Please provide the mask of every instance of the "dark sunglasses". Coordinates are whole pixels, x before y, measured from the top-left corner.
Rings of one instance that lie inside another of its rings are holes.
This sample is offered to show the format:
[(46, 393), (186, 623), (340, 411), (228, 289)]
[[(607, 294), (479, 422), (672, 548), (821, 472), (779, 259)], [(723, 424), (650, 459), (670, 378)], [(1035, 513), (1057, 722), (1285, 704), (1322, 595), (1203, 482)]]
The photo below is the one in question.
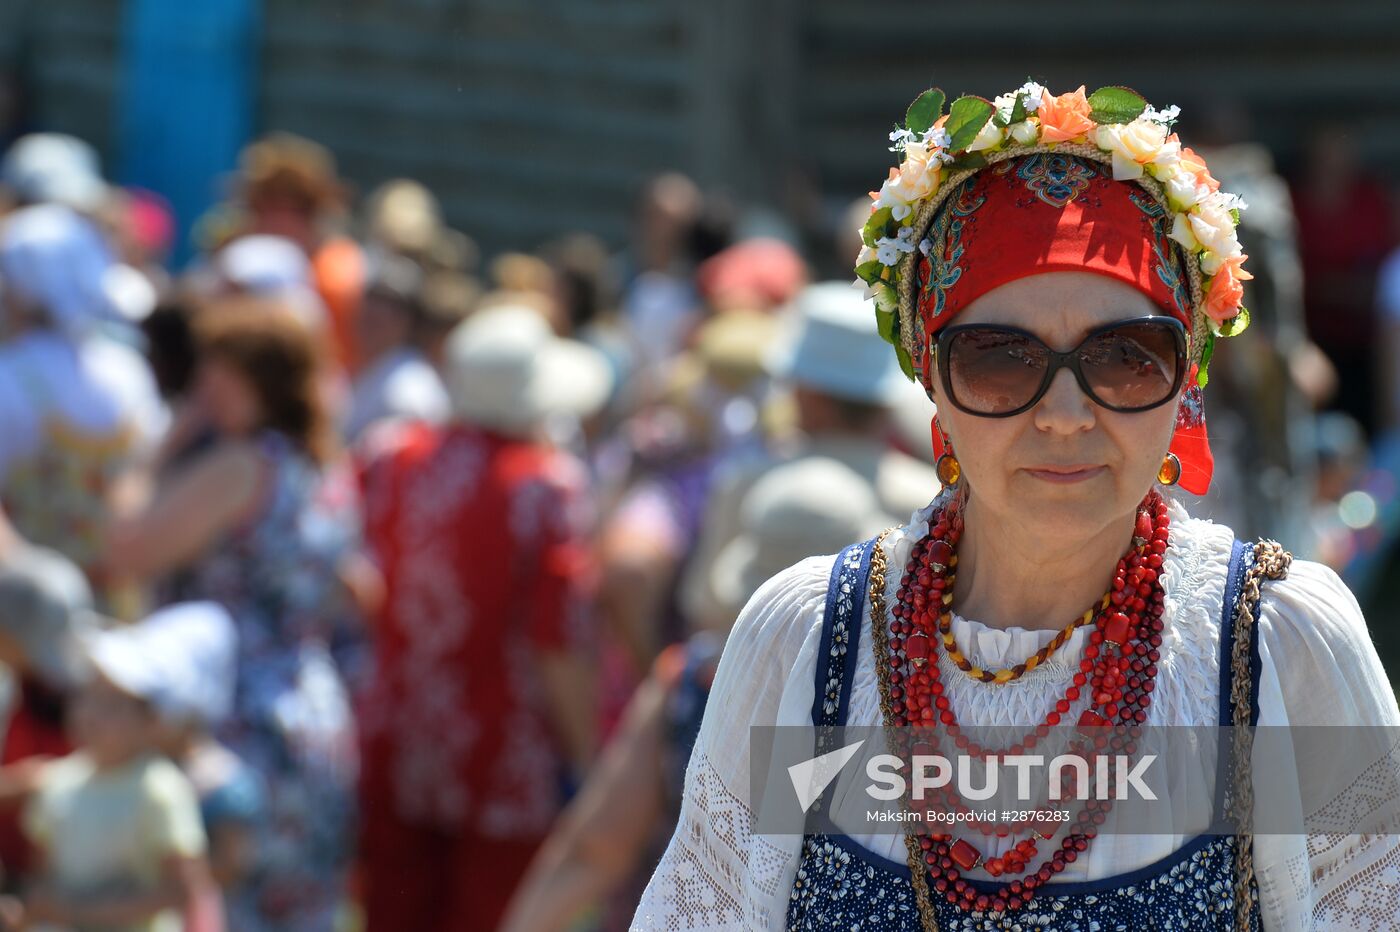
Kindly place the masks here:
[(1120, 320), (1094, 329), (1071, 351), (1057, 352), (1027, 330), (1009, 326), (972, 324), (950, 326), (939, 333), (936, 350), (941, 383), (949, 402), (966, 413), (986, 417), (1010, 417), (1030, 409), (1044, 396), (1059, 368), (1069, 368), (1087, 397), (1106, 409), (1125, 413), (1146, 411), (1173, 400), (1181, 387), (1187, 372), (1187, 340), (1185, 326), (1175, 318), (1154, 316)]

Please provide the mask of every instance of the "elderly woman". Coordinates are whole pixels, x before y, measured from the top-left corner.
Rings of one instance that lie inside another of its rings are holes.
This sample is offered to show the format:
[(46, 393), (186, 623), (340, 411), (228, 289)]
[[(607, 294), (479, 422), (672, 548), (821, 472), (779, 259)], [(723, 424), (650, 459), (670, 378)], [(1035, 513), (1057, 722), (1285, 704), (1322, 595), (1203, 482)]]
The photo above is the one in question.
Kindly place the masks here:
[[(1170, 487), (1203, 493), (1212, 472), (1200, 393), (1214, 340), (1243, 329), (1242, 264), (1231, 211), (1240, 207), (1169, 130), (1176, 111), (1157, 111), (1126, 89), (1053, 95), (1031, 83), (992, 102), (964, 97), (941, 119), (942, 93), (921, 94), (893, 139), (906, 158), (875, 198), (857, 274), (872, 286), (881, 330), (939, 408), (933, 431), (944, 490), (904, 525), (833, 557), (810, 558), (773, 577), (747, 604), (726, 646), (687, 775), (679, 826), (641, 901), (634, 928), (949, 929), (1375, 928), (1393, 922), (1400, 853), (1395, 832), (1364, 835), (1099, 834), (1103, 806), (1091, 799), (1071, 822), (1031, 835), (1013, 824), (984, 838), (964, 824), (900, 834), (757, 834), (750, 785), (749, 725), (923, 725), (967, 748), (965, 729), (1007, 725), (1027, 744), (1064, 725), (1399, 724), (1400, 714), (1353, 597), (1330, 571), (1264, 544), (1248, 549), (1227, 528), (1189, 517)], [(1382, 757), (1374, 772), (1393, 780), (1395, 761)]]

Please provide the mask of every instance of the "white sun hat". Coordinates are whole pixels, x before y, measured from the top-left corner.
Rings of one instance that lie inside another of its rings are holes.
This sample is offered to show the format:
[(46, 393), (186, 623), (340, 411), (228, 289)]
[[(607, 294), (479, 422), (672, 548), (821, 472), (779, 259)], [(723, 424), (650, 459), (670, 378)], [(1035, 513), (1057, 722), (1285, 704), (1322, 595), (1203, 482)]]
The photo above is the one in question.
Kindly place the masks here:
[(74, 336), (82, 335), (101, 321), (117, 321), (119, 312), (110, 292), (112, 270), (116, 265), (112, 252), (93, 223), (69, 208), (58, 204), (42, 204), (19, 209), (0, 221), (0, 288), (11, 300), (34, 306), (59, 328)]
[(0, 166), (0, 182), (12, 189), (24, 202), (61, 204), (83, 212), (93, 211), (101, 206), (110, 190), (102, 177), (97, 152), (91, 145), (73, 136), (53, 133), (33, 133), (20, 138), (8, 149)]
[(897, 397), (904, 377), (889, 346), (879, 335), (875, 317), (861, 289), (850, 283), (831, 281), (808, 286), (799, 293), (788, 313), (792, 316), (788, 324), (796, 330), (791, 341), (777, 344), (768, 364), (773, 374), (790, 382), (814, 388), (843, 399), (876, 404), (891, 404)]
[(312, 271), (310, 262), (302, 248), (289, 238), (266, 234), (251, 234), (237, 238), (219, 250), (214, 259), (216, 270), (229, 283), (244, 291), (259, 295), (269, 295), (312, 286)]
[(447, 340), (445, 379), (456, 419), (509, 433), (529, 432), (553, 415), (585, 417), (601, 409), (611, 394), (613, 379), (607, 359), (600, 352), (580, 342), (558, 338), (540, 314), (529, 307), (504, 305), (481, 310), (456, 327)]
[(136, 624), (93, 632), (87, 637), (89, 659), (99, 672), (122, 691), (147, 701), (163, 719), (173, 724), (198, 723), (212, 727), (227, 718), (232, 705), (236, 667), (237, 632), (226, 610), (215, 602), (176, 603), (158, 611)]
[(899, 523), (882, 511), (871, 483), (850, 468), (833, 458), (813, 456), (801, 458), (772, 469), (745, 494), (741, 507), (741, 533), (721, 550), (712, 569), (711, 587), (730, 614), (736, 614), (766, 580), (808, 556), (836, 553), (851, 543), (867, 539), (883, 529)]

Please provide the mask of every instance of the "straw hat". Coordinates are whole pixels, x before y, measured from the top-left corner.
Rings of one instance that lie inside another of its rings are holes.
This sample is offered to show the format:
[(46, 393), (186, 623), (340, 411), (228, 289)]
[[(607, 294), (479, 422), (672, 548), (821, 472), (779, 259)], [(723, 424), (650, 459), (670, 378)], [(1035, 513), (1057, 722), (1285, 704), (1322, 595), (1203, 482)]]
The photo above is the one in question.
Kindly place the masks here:
[(417, 181), (399, 178), (386, 182), (373, 191), (366, 200), (365, 213), (369, 233), (394, 252), (417, 254), (430, 250), (442, 233), (443, 223), (440, 204), (430, 190)]
[(839, 552), (844, 546), (868, 538), (886, 527), (899, 523), (883, 513), (871, 484), (840, 461), (824, 457), (805, 457), (775, 468), (756, 483), (745, 496), (741, 508), (741, 533), (721, 550), (712, 568), (711, 585), (721, 603), (735, 614), (767, 579), (809, 556)]
[(539, 313), (527, 307), (504, 305), (480, 310), (454, 329), (446, 344), (445, 381), (457, 419), (508, 433), (528, 433), (555, 413), (585, 417), (601, 409), (610, 396), (614, 380), (605, 356), (583, 343), (557, 337)]
[(860, 289), (846, 282), (825, 282), (806, 287), (797, 295), (791, 310), (797, 330), (795, 339), (789, 344), (777, 344), (770, 359), (770, 366), (778, 377), (848, 400), (888, 405), (896, 399), (904, 378), (893, 355), (878, 332), (875, 316), (871, 313)]

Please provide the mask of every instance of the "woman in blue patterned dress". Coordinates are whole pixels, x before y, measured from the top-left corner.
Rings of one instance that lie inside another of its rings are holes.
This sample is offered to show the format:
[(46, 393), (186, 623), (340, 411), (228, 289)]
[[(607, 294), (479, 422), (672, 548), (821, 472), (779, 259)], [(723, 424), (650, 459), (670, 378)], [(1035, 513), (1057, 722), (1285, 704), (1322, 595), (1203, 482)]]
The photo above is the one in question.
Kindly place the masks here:
[(225, 605), (238, 627), (240, 644), (233, 712), (217, 737), (263, 777), (267, 789), (266, 816), (259, 832), (251, 882), (228, 903), (231, 927), (240, 930), (330, 930), (343, 903), (350, 841), (351, 797), (356, 764), (353, 719), (336, 656), (354, 641), (352, 601), (341, 581), (358, 519), (352, 483), (329, 467), (325, 412), (320, 401), (316, 345), (303, 326), (279, 306), (211, 306), (202, 316), (197, 394), (216, 439), (162, 485), (145, 512), (117, 523), (110, 534), (108, 563), (117, 571), (159, 581), (164, 601), (209, 599)]
[[(1055, 95), (1032, 83), (992, 101), (964, 97), (941, 119), (942, 93), (921, 94), (892, 138), (904, 159), (875, 197), (857, 273), (870, 286), (881, 330), (938, 407), (932, 435), (944, 489), (904, 525), (834, 556), (808, 558), (774, 577), (748, 602), (726, 645), (687, 774), (679, 825), (637, 909), (634, 929), (1068, 930), (1392, 928), (1400, 889), (1400, 824), (1393, 819), (1366, 834), (1099, 833), (1107, 805), (1089, 799), (1069, 823), (978, 834), (968, 825), (843, 834), (811, 822), (805, 835), (759, 833), (751, 790), (751, 725), (922, 725), (962, 748), (982, 726), (1015, 727), (1017, 755), (1058, 726), (1400, 724), (1400, 713), (1353, 597), (1332, 572), (1265, 543), (1245, 548), (1227, 528), (1190, 517), (1175, 490), (1204, 493), (1212, 470), (1201, 399), (1213, 341), (1243, 330), (1243, 259), (1233, 229), (1240, 202), (1221, 192), (1202, 161), (1169, 131), (1176, 110), (1157, 111), (1123, 88)], [(1248, 807), (1277, 774), (1238, 781), (1215, 754), (1173, 762), (1173, 775)], [(1369, 786), (1397, 787), (1395, 752), (1355, 763)]]

